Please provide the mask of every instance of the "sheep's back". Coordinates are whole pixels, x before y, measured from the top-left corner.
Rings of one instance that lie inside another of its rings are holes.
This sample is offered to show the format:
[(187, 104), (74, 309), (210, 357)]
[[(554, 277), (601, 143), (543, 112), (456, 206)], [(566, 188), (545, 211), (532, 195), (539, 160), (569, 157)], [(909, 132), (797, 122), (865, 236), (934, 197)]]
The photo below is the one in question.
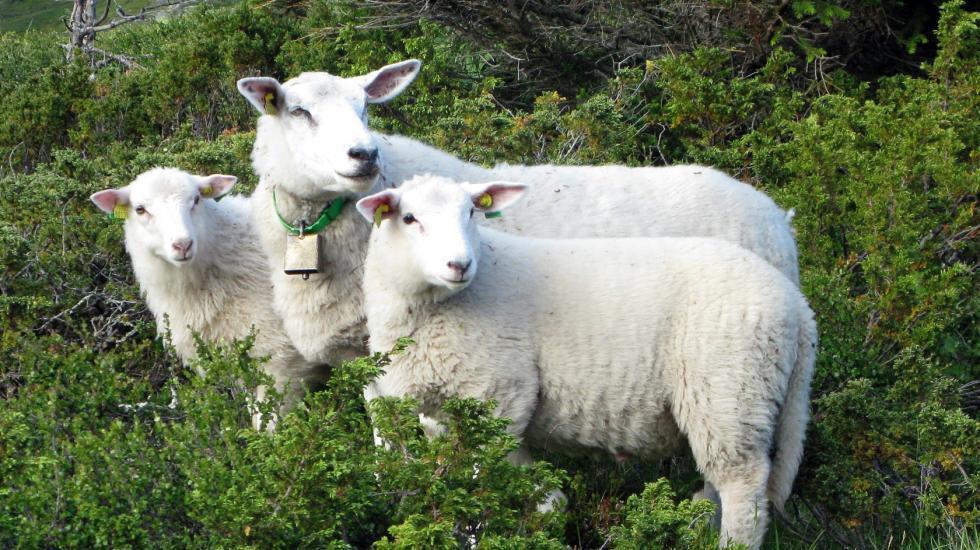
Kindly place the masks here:
[(719, 238), (739, 245), (754, 252), (775, 266), (794, 282), (798, 283), (798, 261), (795, 241), (787, 214), (766, 195), (752, 187), (712, 168), (693, 165), (680, 165), (667, 167), (585, 166), (521, 166), (499, 165), (492, 170), (493, 177), (531, 184), (523, 200), (509, 209), (503, 219), (491, 221), (486, 225), (522, 235), (546, 238), (693, 237)]

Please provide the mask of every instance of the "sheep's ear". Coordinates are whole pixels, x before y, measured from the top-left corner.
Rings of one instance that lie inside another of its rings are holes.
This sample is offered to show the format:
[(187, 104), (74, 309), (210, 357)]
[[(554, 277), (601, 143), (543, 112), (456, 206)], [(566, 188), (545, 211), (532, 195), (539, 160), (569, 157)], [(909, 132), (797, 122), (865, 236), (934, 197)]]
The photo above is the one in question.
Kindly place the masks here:
[(364, 88), (367, 95), (366, 103), (385, 103), (398, 95), (416, 78), (422, 63), (418, 60), (412, 59), (388, 65), (370, 73), (356, 78)]
[(382, 220), (394, 217), (397, 213), (400, 194), (397, 190), (389, 189), (363, 198), (358, 201), (356, 205), (358, 211), (367, 221), (372, 222), (379, 226)]
[(218, 198), (230, 191), (237, 181), (237, 176), (214, 174), (203, 177), (197, 177), (197, 182), (202, 196), (209, 198)]
[(276, 79), (268, 77), (250, 77), (238, 80), (237, 87), (240, 93), (262, 114), (275, 115), (283, 110), (285, 91)]
[(104, 212), (112, 215), (113, 217), (123, 219), (128, 214), (129, 196), (128, 189), (124, 188), (118, 189), (108, 189), (97, 192), (91, 195), (90, 199), (98, 208)]
[(471, 197), (475, 208), (486, 213), (490, 217), (509, 207), (521, 198), (528, 188), (526, 184), (499, 181), (480, 184), (465, 183), (461, 184)]

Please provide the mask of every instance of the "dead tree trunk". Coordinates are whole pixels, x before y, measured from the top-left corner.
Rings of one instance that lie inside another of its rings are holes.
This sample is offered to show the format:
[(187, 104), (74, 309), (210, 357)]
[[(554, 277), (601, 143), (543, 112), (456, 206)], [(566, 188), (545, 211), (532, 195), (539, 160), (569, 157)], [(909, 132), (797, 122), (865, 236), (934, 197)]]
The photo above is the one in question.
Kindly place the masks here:
[(96, 47), (95, 42), (97, 33), (109, 30), (128, 23), (145, 20), (161, 10), (168, 9), (172, 10), (194, 3), (198, 0), (162, 0), (151, 6), (142, 8), (139, 13), (131, 15), (126, 13), (117, 5), (115, 9), (115, 16), (110, 20), (112, 0), (103, 0), (106, 6), (100, 10), (97, 5), (100, 0), (74, 0), (70, 17), (63, 20), (69, 34), (69, 41), (64, 45), (67, 63), (73, 62), (80, 52), (86, 55), (95, 69), (116, 61), (127, 68), (138, 66), (135, 59), (127, 55), (112, 53)]
[(102, 23), (108, 15), (111, 0), (105, 0), (105, 10), (101, 19), (98, 19), (97, 4), (98, 0), (74, 0), (70, 18), (66, 23), (69, 34), (69, 41), (66, 45), (66, 60), (71, 63), (79, 51), (87, 51), (94, 46), (95, 36), (95, 27)]

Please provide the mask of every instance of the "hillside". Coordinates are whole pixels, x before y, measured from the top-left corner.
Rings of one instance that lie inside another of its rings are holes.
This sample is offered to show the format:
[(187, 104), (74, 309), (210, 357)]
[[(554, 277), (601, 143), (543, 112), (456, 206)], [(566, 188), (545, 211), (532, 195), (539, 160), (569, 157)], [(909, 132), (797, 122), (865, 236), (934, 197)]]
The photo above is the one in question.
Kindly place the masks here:
[[(72, 7), (72, 2), (68, 0), (0, 0), (0, 32), (9, 31), (17, 32), (32, 31), (64, 31), (64, 26), (62, 19), (69, 17)], [(152, 5), (154, 0), (114, 0), (111, 9), (115, 11), (115, 6), (120, 6), (128, 13), (137, 13), (142, 7)], [(105, 4), (99, 3), (100, 13)]]

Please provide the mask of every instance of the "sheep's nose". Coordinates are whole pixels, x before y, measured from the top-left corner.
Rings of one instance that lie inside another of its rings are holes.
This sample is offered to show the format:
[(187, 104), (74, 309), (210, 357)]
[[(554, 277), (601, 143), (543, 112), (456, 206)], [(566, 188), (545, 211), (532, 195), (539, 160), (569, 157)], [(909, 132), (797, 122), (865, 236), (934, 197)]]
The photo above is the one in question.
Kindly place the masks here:
[(461, 278), (467, 272), (469, 268), (472, 264), (472, 260), (467, 260), (465, 263), (456, 261), (447, 262), (447, 266), (452, 270), (456, 272)]
[(372, 163), (376, 162), (378, 155), (378, 151), (377, 147), (353, 147), (348, 150), (348, 156), (352, 159), (361, 162)]
[(186, 256), (193, 244), (193, 240), (188, 238), (189, 239), (182, 239), (176, 240), (172, 243), (172, 247), (179, 252), (184, 256)]

